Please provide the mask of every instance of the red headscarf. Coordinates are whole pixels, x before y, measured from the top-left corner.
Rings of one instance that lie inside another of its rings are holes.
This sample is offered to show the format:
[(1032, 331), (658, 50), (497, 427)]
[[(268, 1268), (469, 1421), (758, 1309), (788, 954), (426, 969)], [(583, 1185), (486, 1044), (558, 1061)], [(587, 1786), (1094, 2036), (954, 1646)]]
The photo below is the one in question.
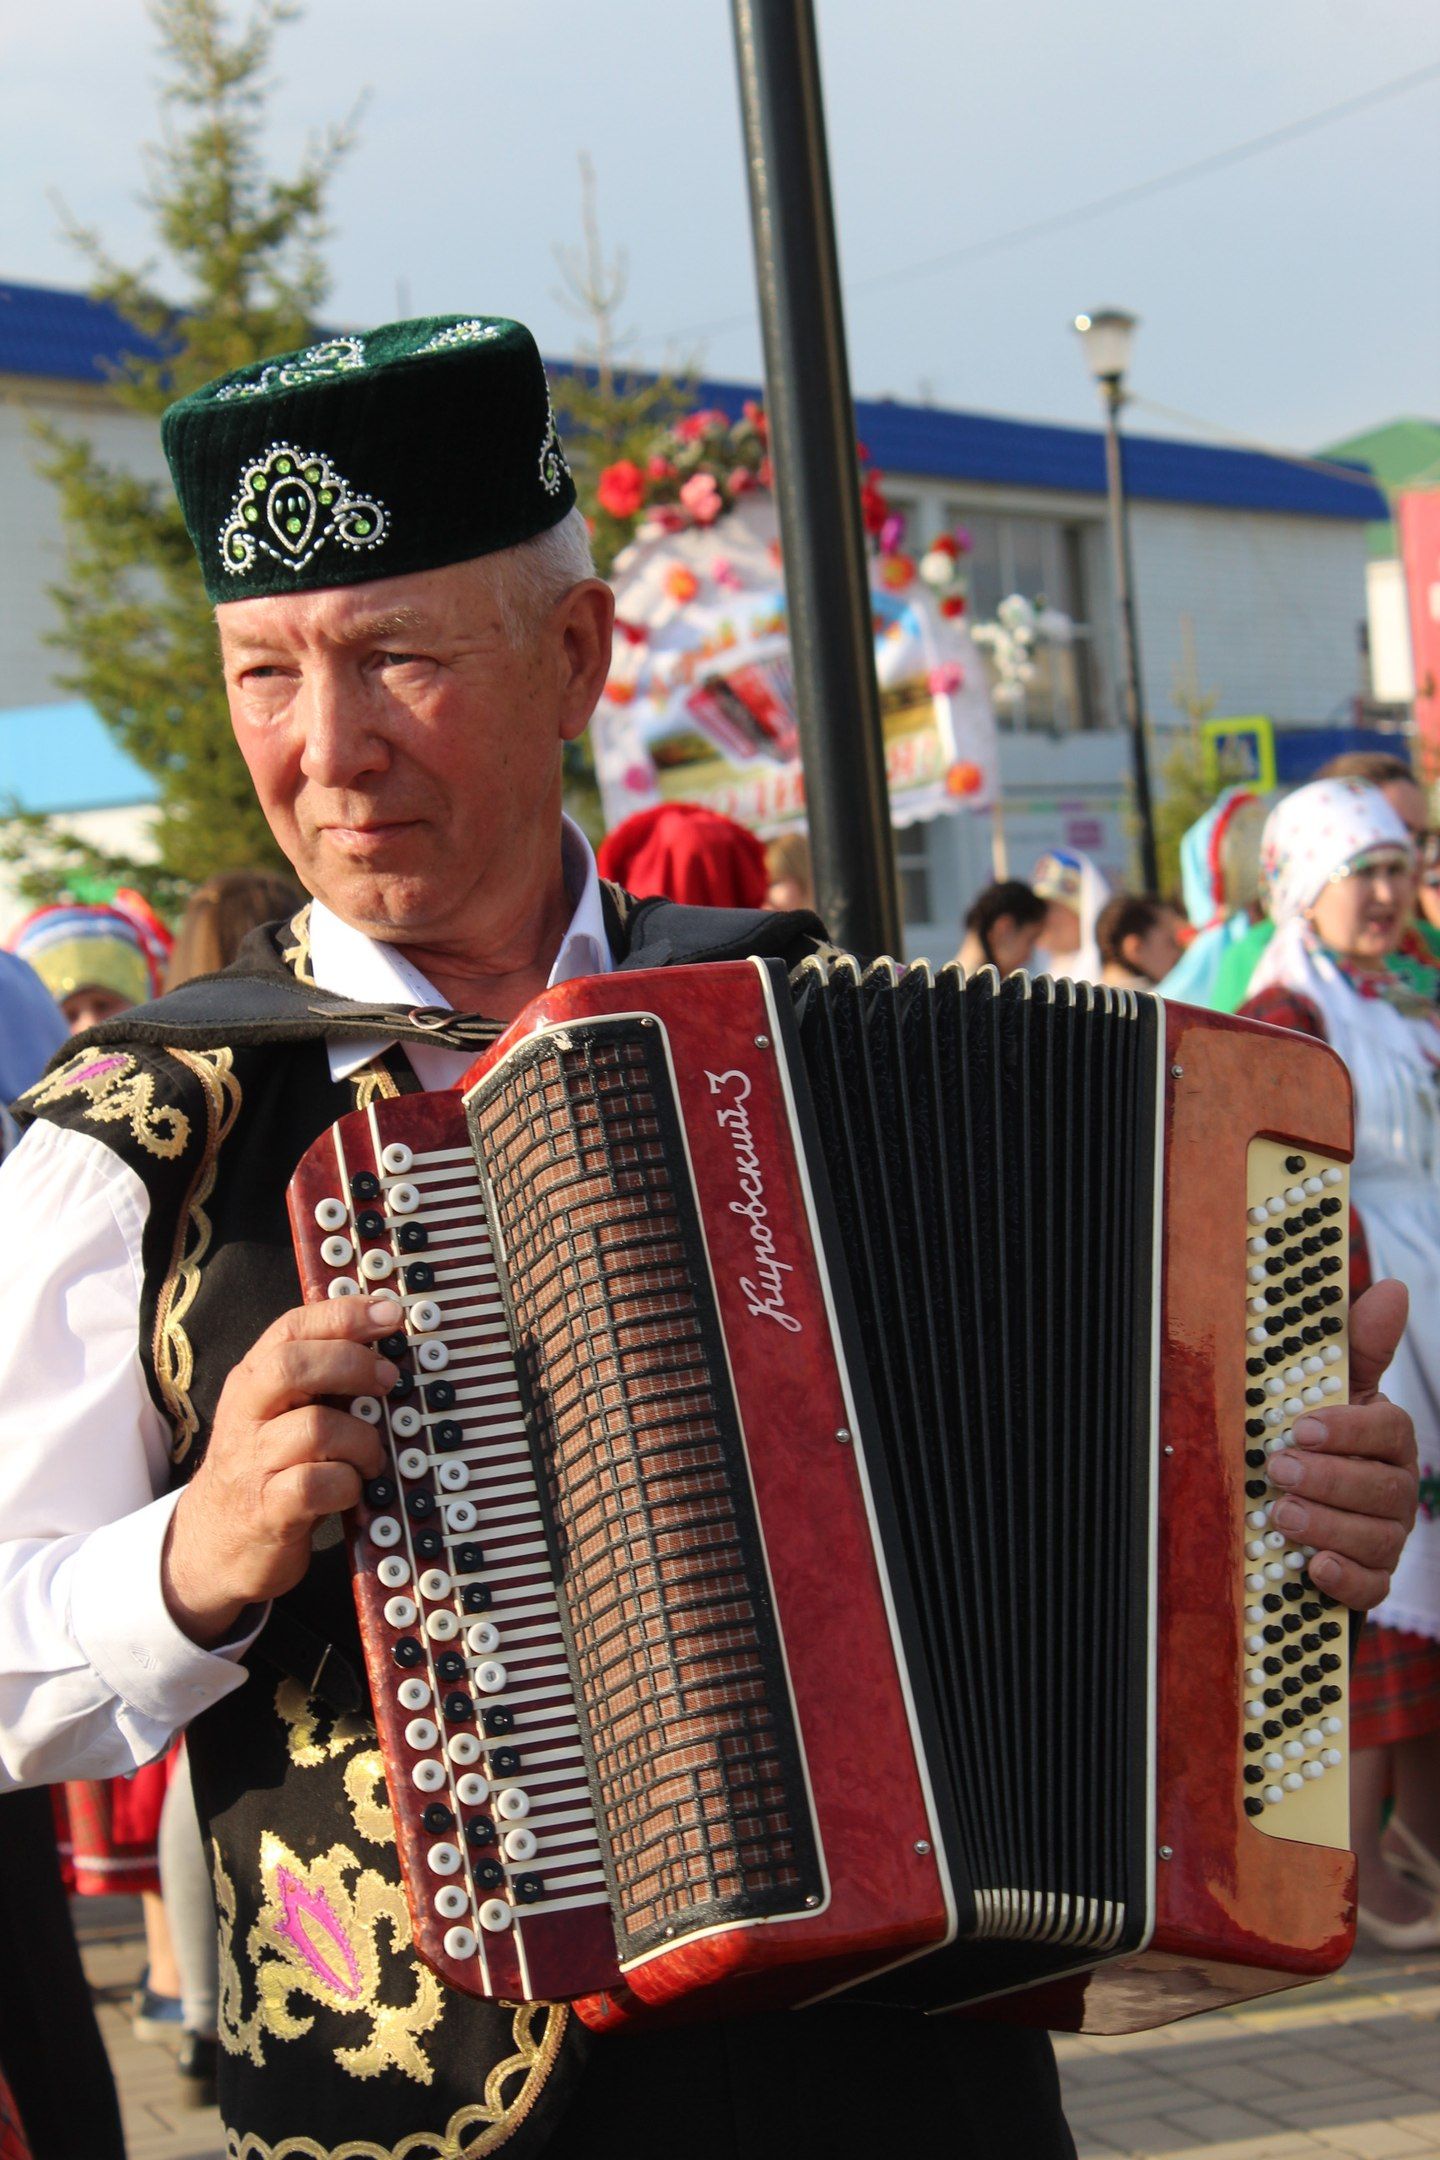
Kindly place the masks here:
[(603, 839), (597, 857), (599, 872), (639, 897), (659, 895), (684, 904), (736, 908), (760, 908), (766, 897), (768, 878), (763, 845), (749, 830), (723, 815), (696, 804), (682, 802), (659, 805), (633, 814)]

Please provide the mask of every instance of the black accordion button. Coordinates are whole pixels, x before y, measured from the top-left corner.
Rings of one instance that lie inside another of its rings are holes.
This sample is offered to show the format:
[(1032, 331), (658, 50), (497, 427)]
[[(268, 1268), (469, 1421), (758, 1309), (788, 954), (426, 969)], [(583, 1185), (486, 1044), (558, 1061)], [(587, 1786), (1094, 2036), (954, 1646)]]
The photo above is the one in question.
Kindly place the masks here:
[(483, 1730), (487, 1736), (498, 1736), (510, 1733), (514, 1728), (514, 1713), (501, 1706), (489, 1706), (482, 1713)]
[(1248, 1815), (1255, 1816), (1263, 1812), (1265, 1804), (1262, 1799), (1254, 1795), (1247, 1795), (1244, 1802), (1245, 1809)]
[(1264, 1690), (1263, 1697), (1264, 1704), (1271, 1708), (1279, 1708), (1285, 1699), (1280, 1688), (1272, 1687)]
[(1301, 1648), (1307, 1655), (1312, 1655), (1321, 1648), (1321, 1636), (1317, 1633), (1307, 1633), (1301, 1639)]
[(476, 1817), (466, 1823), (465, 1834), (468, 1844), (480, 1850), (496, 1841), (496, 1829), (490, 1818)]
[(1281, 1274), (1286, 1266), (1286, 1257), (1282, 1255), (1272, 1255), (1264, 1261), (1264, 1269), (1267, 1274), (1273, 1276)]
[(436, 1410), (447, 1410), (455, 1405), (456, 1391), (453, 1383), (443, 1380), (437, 1380), (428, 1383), (426, 1387), (426, 1400), (429, 1407)]
[(433, 1528), (416, 1532), (413, 1542), (417, 1556), (427, 1559), (439, 1558), (443, 1551), (443, 1539), (441, 1533)]
[(1248, 1437), (1255, 1438), (1262, 1436), (1266, 1429), (1263, 1418), (1250, 1418), (1246, 1424), (1246, 1431)]
[(452, 1722), (468, 1721), (473, 1715), (474, 1707), (471, 1697), (466, 1693), (456, 1691), (447, 1695), (444, 1702), (445, 1717)]
[(533, 1875), (523, 1875), (516, 1878), (513, 1887), (517, 1902), (525, 1904), (533, 1903), (540, 1899), (543, 1894), (543, 1885), (540, 1879)]
[(449, 1808), (439, 1803), (433, 1803), (424, 1809), (422, 1816), (422, 1823), (427, 1832), (438, 1835), (450, 1829), (454, 1822), (454, 1816)]
[(1251, 1479), (1246, 1482), (1245, 1491), (1248, 1498), (1257, 1499), (1263, 1496), (1267, 1489), (1267, 1485), (1265, 1479)]
[(1341, 1668), (1341, 1660), (1339, 1656), (1332, 1653), (1327, 1653), (1319, 1659), (1320, 1670), (1324, 1673), (1333, 1673)]
[(1284, 1362), (1284, 1350), (1272, 1344), (1263, 1354), (1263, 1362), (1265, 1366), (1272, 1367)]
[(1263, 1660), (1262, 1668), (1265, 1673), (1273, 1677), (1279, 1674), (1282, 1670), (1282, 1662), (1280, 1658), (1270, 1655)]
[(1293, 1729), (1303, 1724), (1308, 1713), (1303, 1707), (1298, 1709), (1293, 1707), (1286, 1710), (1283, 1714), (1283, 1726)]
[(389, 1506), (394, 1499), (396, 1490), (393, 1481), (382, 1476), (368, 1481), (363, 1488), (364, 1496), (368, 1504), (373, 1507), (382, 1509)]
[(1283, 1694), (1287, 1697), (1293, 1698), (1302, 1692), (1302, 1680), (1292, 1675), (1285, 1678), (1281, 1684)]
[(1302, 1218), (1306, 1227), (1313, 1228), (1319, 1225), (1322, 1219), (1320, 1208), (1312, 1206), (1305, 1209)]
[(1284, 1632), (1283, 1627), (1277, 1624), (1271, 1623), (1263, 1629), (1263, 1640), (1272, 1644), (1282, 1642)]
[(1332, 1684), (1322, 1687), (1319, 1691), (1319, 1696), (1322, 1703), (1327, 1704), (1332, 1704), (1340, 1700), (1342, 1692), (1340, 1688)]
[(473, 1865), (473, 1876), (477, 1886), (487, 1889), (499, 1888), (504, 1882), (504, 1868), (496, 1861), (481, 1861)]
[(417, 1639), (406, 1636), (398, 1639), (392, 1646), (392, 1659), (399, 1666), (406, 1669), (416, 1667), (423, 1661), (424, 1655), (423, 1647)]
[(1329, 1641), (1334, 1640), (1342, 1634), (1342, 1624), (1334, 1620), (1323, 1623), (1318, 1632), (1322, 1640)]
[(520, 1751), (512, 1746), (491, 1750), (490, 1759), (492, 1773), (496, 1776), (514, 1776), (520, 1771), (521, 1765)]
[(1332, 1216), (1341, 1210), (1342, 1202), (1338, 1197), (1332, 1195), (1323, 1199), (1320, 1204), (1321, 1213), (1327, 1216)]
[(1266, 1460), (1265, 1451), (1259, 1448), (1252, 1448), (1246, 1451), (1245, 1459), (1247, 1467), (1254, 1469), (1263, 1469)]
[(1282, 1596), (1292, 1601), (1302, 1599), (1305, 1594), (1304, 1587), (1300, 1582), (1292, 1580), (1286, 1582), (1282, 1587)]
[(414, 1222), (404, 1222), (397, 1233), (397, 1243), (403, 1252), (414, 1252), (426, 1249), (429, 1242), (428, 1230), (422, 1225)]
[(1247, 1752), (1258, 1752), (1264, 1745), (1264, 1740), (1260, 1734), (1253, 1732), (1247, 1732), (1244, 1737), (1244, 1745)]
[(372, 1173), (361, 1171), (352, 1176), (350, 1184), (352, 1194), (357, 1201), (364, 1202), (372, 1201), (380, 1197), (381, 1188), (379, 1179)]
[(446, 1650), (436, 1660), (436, 1673), (444, 1681), (458, 1681), (464, 1677), (466, 1667), (464, 1655), (454, 1650)]
[(1263, 1782), (1266, 1773), (1261, 1765), (1249, 1764), (1244, 1767), (1243, 1775), (1245, 1783), (1254, 1784)]
[(481, 1583), (472, 1583), (464, 1586), (462, 1593), (462, 1606), (467, 1613), (479, 1613), (489, 1610), (493, 1600), (493, 1594), (488, 1585)]
[(456, 1547), (454, 1555), (456, 1571), (462, 1573), (470, 1573), (484, 1564), (484, 1552), (480, 1545), (471, 1541), (464, 1541)]
[(464, 1434), (462, 1426), (454, 1420), (444, 1419), (432, 1427), (431, 1438), (436, 1448), (443, 1452), (455, 1449), (464, 1444)]
[(389, 1392), (390, 1400), (401, 1403), (416, 1392), (416, 1383), (412, 1372), (403, 1368), (397, 1373), (397, 1379)]
[(1281, 1611), (1283, 1601), (1279, 1593), (1271, 1591), (1265, 1594), (1262, 1600), (1263, 1610), (1273, 1613)]
[(410, 1346), (409, 1338), (402, 1330), (385, 1336), (378, 1341), (376, 1348), (382, 1356), (392, 1361), (400, 1359), (408, 1353)]
[(1267, 1305), (1274, 1306), (1282, 1302), (1287, 1294), (1288, 1286), (1284, 1284), (1272, 1284), (1264, 1291), (1264, 1299)]
[(1266, 1399), (1266, 1392), (1263, 1388), (1253, 1387), (1246, 1390), (1246, 1402), (1249, 1407), (1259, 1407), (1263, 1405)]
[(435, 1501), (432, 1494), (423, 1490), (410, 1492), (406, 1498), (406, 1511), (414, 1520), (424, 1520), (433, 1514), (435, 1509)]
[(1265, 1372), (1267, 1360), (1262, 1357), (1257, 1356), (1246, 1359), (1246, 1371), (1253, 1376), (1259, 1376)]
[(1306, 1169), (1306, 1158), (1299, 1154), (1291, 1154), (1284, 1159), (1284, 1168), (1289, 1175), (1298, 1175)]
[(1282, 1623), (1283, 1631), (1287, 1633), (1293, 1633), (1303, 1625), (1302, 1615), (1292, 1611), (1285, 1615)]
[(1270, 1226), (1264, 1233), (1266, 1242), (1272, 1246), (1282, 1244), (1285, 1239), (1286, 1232), (1277, 1226)]
[(432, 1263), (418, 1262), (407, 1266), (403, 1271), (405, 1286), (408, 1292), (423, 1292), (433, 1287), (435, 1272)]
[(356, 1219), (357, 1229), (362, 1238), (377, 1239), (384, 1235), (386, 1225), (383, 1214), (373, 1208), (360, 1211)]
[(1284, 1728), (1280, 1720), (1276, 1719), (1265, 1720), (1262, 1729), (1265, 1739), (1274, 1740), (1282, 1737)]
[(1312, 1686), (1319, 1682), (1323, 1676), (1319, 1664), (1307, 1663), (1301, 1667), (1301, 1677), (1306, 1686)]

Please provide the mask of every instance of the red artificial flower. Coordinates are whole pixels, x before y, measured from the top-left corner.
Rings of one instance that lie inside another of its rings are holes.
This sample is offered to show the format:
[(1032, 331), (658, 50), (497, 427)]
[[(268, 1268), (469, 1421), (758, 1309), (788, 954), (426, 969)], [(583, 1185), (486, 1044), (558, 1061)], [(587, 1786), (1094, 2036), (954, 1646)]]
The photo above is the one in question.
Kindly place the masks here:
[(648, 630), (642, 625), (631, 622), (617, 615), (614, 621), (614, 630), (622, 640), (633, 645), (644, 644), (648, 639)]
[(655, 481), (668, 481), (676, 478), (676, 468), (670, 460), (662, 455), (656, 454), (648, 458), (646, 470), (648, 477)]
[(962, 798), (978, 792), (983, 784), (983, 773), (976, 764), (969, 762), (958, 762), (949, 767), (945, 776), (945, 785), (948, 793)]
[(941, 553), (953, 558), (959, 554), (959, 543), (953, 534), (942, 533), (930, 543), (930, 552)]
[(916, 566), (910, 557), (902, 553), (894, 553), (881, 558), (881, 582), (889, 589), (895, 591), (903, 590), (914, 580)]
[(682, 605), (693, 599), (699, 590), (699, 582), (694, 573), (682, 565), (677, 565), (668, 572), (665, 581), (665, 588), (669, 596)]
[(606, 699), (613, 704), (623, 706), (632, 701), (635, 695), (634, 684), (612, 678), (606, 685), (605, 694)]
[(756, 477), (760, 487), (768, 490), (773, 487), (773, 467), (771, 458), (767, 457), (760, 464)]
[(663, 533), (673, 534), (686, 529), (689, 521), (684, 512), (673, 505), (657, 505), (652, 514), (654, 522)]
[(967, 604), (966, 596), (959, 594), (952, 594), (942, 599), (939, 604), (941, 615), (947, 618), (958, 618), (966, 612)]
[(597, 499), (601, 507), (611, 516), (622, 521), (636, 515), (645, 500), (646, 488), (645, 477), (633, 460), (619, 460), (602, 472), (597, 487)]
[(871, 469), (865, 473), (861, 491), (862, 516), (866, 534), (877, 538), (891, 515), (890, 507), (883, 493), (878, 475)]
[(734, 468), (727, 476), (727, 485), (732, 496), (737, 498), (753, 490), (758, 484), (757, 475), (742, 466)]
[(717, 430), (728, 430), (729, 424), (728, 417), (722, 412), (712, 409), (685, 416), (677, 425), (675, 433), (682, 442), (689, 443), (699, 440), (708, 433)]

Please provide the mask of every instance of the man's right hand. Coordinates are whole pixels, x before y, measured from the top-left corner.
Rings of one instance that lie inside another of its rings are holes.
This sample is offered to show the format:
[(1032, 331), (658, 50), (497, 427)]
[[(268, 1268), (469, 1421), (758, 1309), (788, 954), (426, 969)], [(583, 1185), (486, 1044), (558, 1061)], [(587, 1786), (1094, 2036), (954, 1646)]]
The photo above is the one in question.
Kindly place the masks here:
[(167, 1607), (182, 1632), (204, 1648), (225, 1640), (247, 1607), (270, 1600), (297, 1584), (308, 1566), (314, 1525), (359, 1500), (363, 1481), (383, 1468), (383, 1445), (374, 1427), (325, 1401), (387, 1394), (398, 1372), (374, 1347), (375, 1339), (401, 1327), (403, 1311), (392, 1293), (302, 1306), (284, 1314), (259, 1338), (225, 1383), (203, 1462), (175, 1508), (166, 1544), (162, 1580)]

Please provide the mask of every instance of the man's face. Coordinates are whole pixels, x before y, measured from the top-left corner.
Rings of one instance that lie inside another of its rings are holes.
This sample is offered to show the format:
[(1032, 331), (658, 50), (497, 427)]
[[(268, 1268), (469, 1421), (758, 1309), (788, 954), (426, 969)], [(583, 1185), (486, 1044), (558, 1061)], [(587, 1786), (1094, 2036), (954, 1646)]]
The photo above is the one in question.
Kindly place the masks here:
[(368, 584), (222, 604), (216, 615), (233, 726), (267, 820), (305, 887), (347, 922), (381, 939), (424, 945), (462, 943), (540, 865), (557, 863), (561, 743), (582, 733), (606, 676), (610, 594), (592, 580), (573, 588), (516, 649), (505, 636), (493, 558)]
[(1167, 907), (1157, 909), (1155, 921), (1145, 933), (1133, 933), (1123, 941), (1122, 955), (1134, 973), (1144, 976), (1148, 982), (1157, 983), (1179, 962), (1183, 949), (1179, 933), (1179, 921), (1174, 911)]

